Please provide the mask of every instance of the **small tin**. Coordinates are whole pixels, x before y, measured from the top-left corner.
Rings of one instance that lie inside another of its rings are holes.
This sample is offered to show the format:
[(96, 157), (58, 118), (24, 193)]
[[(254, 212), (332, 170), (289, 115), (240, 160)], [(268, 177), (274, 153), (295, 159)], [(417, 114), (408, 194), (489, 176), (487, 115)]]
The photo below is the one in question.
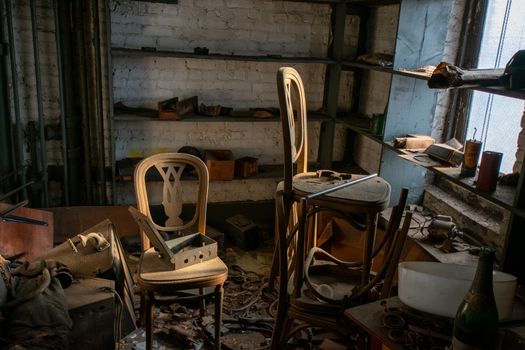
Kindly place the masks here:
[(474, 177), (476, 173), (477, 166), (479, 159), (482, 144), (481, 141), (473, 140), (467, 140), (464, 149), (463, 161), (461, 171), (461, 177)]

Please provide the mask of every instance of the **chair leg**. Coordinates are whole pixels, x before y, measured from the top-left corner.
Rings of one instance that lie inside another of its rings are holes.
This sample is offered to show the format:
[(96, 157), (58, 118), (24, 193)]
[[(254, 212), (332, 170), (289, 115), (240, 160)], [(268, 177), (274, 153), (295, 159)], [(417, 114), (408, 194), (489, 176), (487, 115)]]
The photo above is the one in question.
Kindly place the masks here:
[(271, 345), (270, 350), (278, 350), (283, 349), (287, 340), (287, 336), (293, 324), (293, 320), (287, 314), (287, 306), (280, 315), (279, 311), (275, 322), (274, 329), (272, 334)]
[(370, 213), (366, 215), (366, 234), (364, 247), (363, 266), (362, 280), (361, 282), (363, 286), (367, 285), (369, 281), (370, 271), (372, 264), (372, 253), (374, 249), (375, 236), (376, 232), (377, 218), (377, 214), (370, 214)]
[(141, 291), (140, 296), (140, 301), (139, 316), (138, 325), (139, 327), (143, 327), (145, 323), (145, 317), (146, 313), (145, 304), (145, 293)]
[(152, 317), (153, 319), (154, 301), (154, 296), (152, 292), (146, 292), (144, 297), (145, 301), (145, 306), (144, 304), (145, 310), (144, 309), (145, 316), (145, 320), (146, 340), (146, 350), (151, 350), (153, 345), (153, 322)]
[[(271, 268), (269, 277), (268, 282), (268, 290), (273, 291), (275, 288), (275, 283), (277, 279), (279, 266), (279, 224), (277, 220), (276, 219), (274, 229), (275, 233), (274, 242), (275, 242), (275, 246), (273, 255)], [(276, 210), (275, 216), (277, 217), (277, 212)]]
[(215, 322), (214, 326), (215, 330), (215, 349), (220, 350), (221, 346), (221, 334), (222, 318), (223, 298), (224, 290), (222, 284), (215, 287)]
[(201, 298), (199, 303), (199, 307), (200, 315), (201, 318), (205, 316), (206, 312), (205, 299), (203, 295), (204, 291), (203, 292), (203, 288), (199, 288), (199, 295)]

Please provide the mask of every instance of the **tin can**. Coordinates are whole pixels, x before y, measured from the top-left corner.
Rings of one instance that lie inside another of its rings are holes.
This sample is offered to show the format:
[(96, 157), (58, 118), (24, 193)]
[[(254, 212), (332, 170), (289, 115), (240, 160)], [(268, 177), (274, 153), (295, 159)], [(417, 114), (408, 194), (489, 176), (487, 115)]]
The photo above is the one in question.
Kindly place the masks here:
[(480, 154), (482, 143), (481, 141), (473, 140), (467, 140), (464, 149), (463, 164), (462, 162), (461, 175), (463, 177), (471, 177), (475, 176)]
[(499, 176), (499, 171), (501, 164), (503, 153), (490, 151), (485, 151), (482, 155), (478, 177), (476, 183), (476, 188), (482, 191), (487, 192), (492, 192), (496, 189), (498, 176)]

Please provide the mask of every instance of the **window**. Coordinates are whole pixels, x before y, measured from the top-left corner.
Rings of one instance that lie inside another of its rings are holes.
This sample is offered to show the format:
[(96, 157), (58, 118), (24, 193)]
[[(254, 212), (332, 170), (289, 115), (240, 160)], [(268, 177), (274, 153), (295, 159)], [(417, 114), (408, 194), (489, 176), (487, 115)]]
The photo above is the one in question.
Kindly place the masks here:
[[(469, 122), (466, 137), (468, 139), (472, 138), (476, 130), (475, 138), (483, 142), (483, 150), (490, 150), (504, 153), (500, 172), (510, 173), (516, 160), (516, 153), (519, 134), (521, 130), (521, 121), (524, 109), (524, 100), (516, 99), (479, 92), (474, 92), (468, 118)], [(523, 19), (525, 12), (525, 0), (490, 0), (488, 4), (487, 13), (479, 56), (478, 68), (503, 68), (517, 50), (525, 49), (525, 23)]]

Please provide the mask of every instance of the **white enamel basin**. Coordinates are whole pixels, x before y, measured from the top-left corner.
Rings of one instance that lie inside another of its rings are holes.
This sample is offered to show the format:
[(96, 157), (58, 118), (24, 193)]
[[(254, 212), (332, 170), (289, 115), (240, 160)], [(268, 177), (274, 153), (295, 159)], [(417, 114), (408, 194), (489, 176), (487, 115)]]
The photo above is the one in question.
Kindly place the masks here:
[[(455, 317), (456, 311), (468, 290), (472, 282), (476, 270), (476, 266), (468, 266), (435, 262), (425, 262), (414, 261), (399, 263), (398, 274), (398, 292), (400, 300), (405, 304), (415, 309), (442, 316)], [(494, 292), (500, 320), (508, 318), (511, 314), (517, 283), (516, 276), (494, 270), (493, 277)]]

